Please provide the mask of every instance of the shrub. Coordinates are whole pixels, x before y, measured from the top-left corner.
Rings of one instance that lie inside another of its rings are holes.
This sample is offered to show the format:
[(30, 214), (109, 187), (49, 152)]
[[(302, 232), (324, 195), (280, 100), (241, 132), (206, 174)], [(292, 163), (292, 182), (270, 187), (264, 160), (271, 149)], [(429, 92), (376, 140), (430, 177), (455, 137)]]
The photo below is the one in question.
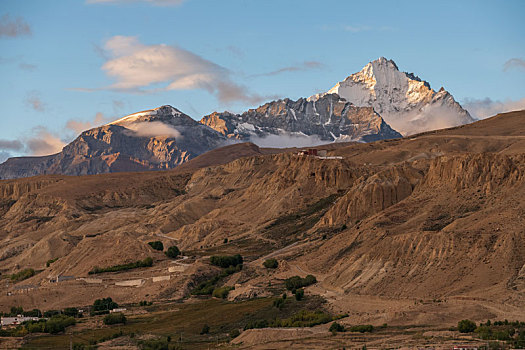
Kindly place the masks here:
[(288, 290), (292, 290), (297, 289), (311, 285), (317, 282), (316, 278), (312, 275), (308, 275), (304, 278), (302, 278), (298, 276), (294, 276), (289, 278), (285, 280), (285, 286)]
[(340, 332), (344, 332), (345, 330), (344, 326), (336, 322), (333, 322), (330, 327), (329, 330), (330, 332), (335, 333)]
[(166, 252), (165, 254), (170, 258), (176, 259), (181, 253), (178, 247), (176, 246), (170, 246)]
[(474, 331), (477, 328), (476, 323), (470, 320), (466, 319), (458, 322), (458, 331), (461, 333), (470, 333)]
[(46, 262), (46, 267), (50, 267), (50, 265), (59, 259), (58, 256), (57, 258), (51, 259)]
[(153, 242), (148, 242), (148, 246), (149, 245), (155, 250), (159, 251), (163, 251), (164, 249), (163, 243), (160, 241), (151, 241)]
[(117, 265), (116, 265), (109, 267), (104, 268), (94, 267), (93, 270), (89, 271), (89, 274), (95, 274), (107, 272), (115, 272), (127, 270), (144, 267), (151, 267), (153, 264), (153, 259), (150, 257), (148, 257), (143, 260), (125, 264)]
[(263, 263), (264, 267), (269, 268), (270, 268), (274, 269), (278, 267), (278, 261), (276, 259), (272, 258), (271, 258), (269, 259), (268, 259)]
[(227, 268), (231, 266), (235, 267), (239, 265), (242, 265), (243, 261), (243, 259), (241, 255), (237, 254), (236, 255), (230, 256), (211, 256), (210, 261), (212, 265), (218, 266), (223, 268)]
[(304, 290), (302, 289), (298, 289), (297, 291), (296, 289), (295, 295), (295, 299), (298, 301), (302, 300), (304, 296)]
[(21, 281), (29, 278), (35, 275), (36, 274), (34, 269), (30, 268), (27, 268), (23, 270), (11, 275), (10, 278), (13, 281)]
[(212, 296), (217, 298), (226, 299), (226, 298), (228, 295), (229, 291), (234, 289), (233, 287), (225, 286), (217, 288), (216, 287), (213, 291)]
[(354, 325), (356, 326), (352, 326), (348, 329), (352, 332), (361, 332), (359, 333), (371, 332), (375, 329), (374, 328), (372, 325)]
[(126, 319), (125, 315), (122, 313), (113, 313), (105, 316), (103, 320), (104, 324), (108, 325), (119, 324), (125, 324), (127, 320)]
[(210, 327), (206, 324), (205, 324), (202, 329), (200, 333), (201, 335), (206, 334), (208, 334), (210, 330)]

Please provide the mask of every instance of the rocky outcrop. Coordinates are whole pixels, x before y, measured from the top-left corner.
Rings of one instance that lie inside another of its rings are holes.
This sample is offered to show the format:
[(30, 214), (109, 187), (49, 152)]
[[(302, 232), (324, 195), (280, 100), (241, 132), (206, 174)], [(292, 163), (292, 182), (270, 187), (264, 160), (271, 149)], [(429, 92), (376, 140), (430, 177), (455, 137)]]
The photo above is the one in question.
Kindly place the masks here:
[(399, 133), (394, 130), (370, 107), (357, 107), (335, 94), (329, 94), (312, 101), (302, 98), (295, 101), (288, 99), (274, 101), (265, 104), (255, 109), (251, 109), (242, 114), (222, 113), (214, 113), (204, 117), (200, 122), (216, 130), (227, 137), (244, 140), (250, 140), (255, 143), (261, 142), (267, 137), (277, 145), (280, 141), (272, 136), (279, 136), (283, 138), (282, 143), (286, 143), (290, 146), (301, 142), (301, 138), (306, 139), (310, 136), (312, 144), (343, 141), (362, 141), (367, 142), (402, 137)]
[(415, 187), (423, 178), (424, 173), (406, 164), (405, 165), (392, 168), (375, 174), (369, 177), (367, 176), (363, 177), (342, 197), (330, 209), (323, 217), (318, 226), (332, 226), (345, 224), (360, 221), (374, 214), (378, 213), (410, 196)]

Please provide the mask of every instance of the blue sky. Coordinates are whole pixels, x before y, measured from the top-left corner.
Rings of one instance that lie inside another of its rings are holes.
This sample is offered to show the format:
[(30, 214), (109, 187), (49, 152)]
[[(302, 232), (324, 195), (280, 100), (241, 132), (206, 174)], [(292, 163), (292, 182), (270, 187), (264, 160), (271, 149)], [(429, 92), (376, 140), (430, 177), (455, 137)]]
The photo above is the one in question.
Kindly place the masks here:
[[(350, 74), (358, 71), (368, 62), (382, 56), (393, 59), (402, 71), (413, 72), (429, 82), (435, 90), (443, 86), (473, 114), (482, 117), (501, 111), (525, 106), (525, 1), (390, 1), (226, 0), (62, 0), (1, 0), (0, 5), (0, 91), (3, 112), (0, 118), (0, 162), (9, 156), (51, 153), (73, 139), (79, 131), (134, 112), (167, 104), (173, 105), (196, 119), (217, 110), (241, 111), (278, 97), (300, 98), (327, 90)], [(134, 67), (136, 57), (155, 63), (149, 66)]]

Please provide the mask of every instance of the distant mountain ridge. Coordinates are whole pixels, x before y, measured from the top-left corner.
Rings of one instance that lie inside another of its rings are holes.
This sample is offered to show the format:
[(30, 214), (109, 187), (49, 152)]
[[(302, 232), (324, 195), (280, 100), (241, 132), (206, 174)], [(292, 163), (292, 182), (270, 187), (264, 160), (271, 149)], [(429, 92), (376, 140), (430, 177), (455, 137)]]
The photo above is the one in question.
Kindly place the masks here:
[(204, 117), (200, 122), (218, 131), (229, 138), (244, 140), (251, 140), (255, 137), (259, 139), (274, 135), (284, 135), (297, 138), (314, 137), (317, 142), (329, 142), (352, 141), (368, 142), (401, 137), (399, 133), (394, 130), (370, 107), (357, 107), (335, 94), (327, 94), (316, 100), (312, 101), (302, 98), (295, 101), (288, 99), (269, 102), (255, 109), (251, 109), (241, 114), (223, 113), (213, 113)]
[(173, 107), (168, 105), (132, 114), (105, 125), (82, 132), (76, 139), (64, 147), (60, 153), (42, 157), (25, 157), (11, 158), (0, 165), (0, 179), (7, 179), (47, 174), (84, 175), (128, 171), (141, 171), (171, 169), (210, 150), (236, 142), (247, 141), (265, 147), (304, 147), (333, 142), (370, 142), (379, 140), (397, 138), (414, 133), (470, 123), (473, 119), (443, 88), (437, 92), (431, 89), (429, 84), (411, 73), (401, 73), (395, 63), (382, 57), (368, 64), (359, 72), (351, 75), (327, 92), (294, 101), (287, 98), (270, 102), (240, 114), (214, 112), (197, 121)]
[(199, 123), (177, 109), (170, 106), (162, 106), (154, 109), (130, 115), (108, 124), (82, 132), (76, 139), (64, 147), (60, 153), (51, 156), (11, 158), (4, 163), (0, 165), (0, 178), (6, 179), (46, 174), (87, 175), (113, 172), (157, 170), (170, 169), (212, 149), (225, 145), (226, 138), (219, 133)]

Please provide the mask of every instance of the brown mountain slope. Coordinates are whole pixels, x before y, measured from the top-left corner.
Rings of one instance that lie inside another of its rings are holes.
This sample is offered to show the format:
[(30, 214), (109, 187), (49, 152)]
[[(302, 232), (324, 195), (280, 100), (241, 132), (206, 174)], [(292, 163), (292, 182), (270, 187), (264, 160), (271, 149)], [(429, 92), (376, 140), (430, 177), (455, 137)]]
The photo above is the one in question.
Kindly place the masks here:
[[(2, 210), (0, 220), (0, 258), (3, 275), (29, 267), (44, 270), (30, 279), (1, 289), (15, 294), (0, 297), (0, 308), (21, 304), (46, 308), (89, 303), (103, 292), (121, 301), (137, 301), (146, 298), (174, 298), (183, 296), (199, 277), (211, 270), (203, 257), (215, 253), (242, 253), (248, 262), (244, 271), (234, 276), (228, 283), (238, 283), (244, 288), (254, 288), (264, 295), (270, 280), (276, 286), (283, 277), (312, 271), (322, 282), (307, 291), (324, 295), (336, 309), (346, 311), (356, 295), (404, 300), (408, 298), (478, 298), (518, 309), (525, 304), (524, 209), (523, 205), (525, 164), (524, 111), (497, 116), (472, 125), (404, 139), (363, 144), (327, 145), (330, 155), (341, 155), (345, 159), (324, 159), (298, 156), (292, 153), (267, 154), (249, 144), (234, 145), (208, 154), (191, 167), (166, 172), (114, 174), (81, 177), (47, 176), (0, 182)], [(76, 280), (52, 284), (48, 279), (59, 274), (85, 278), (92, 268), (136, 261), (149, 256), (155, 259), (154, 267), (121, 273), (102, 274), (100, 284)], [(146, 242), (161, 239), (166, 247), (174, 243), (193, 257), (183, 272), (170, 274), (169, 267), (175, 265), (161, 253), (151, 250)], [(261, 268), (261, 258), (269, 253), (281, 260), (281, 267), (273, 273)], [(116, 281), (140, 281), (140, 286), (132, 290), (117, 286)], [(23, 295), (15, 292), (20, 285), (33, 285), (32, 290)], [(152, 277), (171, 275), (171, 279), (161, 283), (153, 282)], [(60, 258), (48, 268), (44, 263), (51, 258)], [(489, 135), (492, 127), (496, 128), (497, 136)]]

